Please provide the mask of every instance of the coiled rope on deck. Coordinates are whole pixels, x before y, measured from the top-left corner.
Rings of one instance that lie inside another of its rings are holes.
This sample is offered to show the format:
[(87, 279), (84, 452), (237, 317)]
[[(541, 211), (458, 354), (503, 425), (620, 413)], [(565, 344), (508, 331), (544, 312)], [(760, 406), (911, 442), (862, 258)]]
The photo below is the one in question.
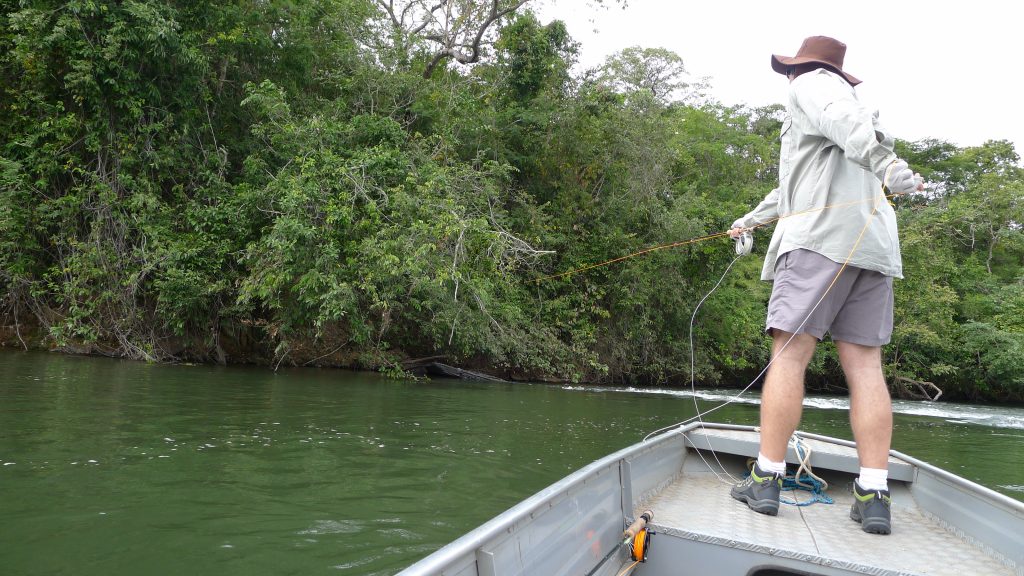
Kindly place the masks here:
[(804, 444), (798, 433), (791, 440), (799, 462), (798, 470), (792, 475), (787, 474), (783, 479), (782, 491), (788, 491), (803, 490), (811, 493), (812, 499), (802, 502), (795, 500), (791, 501), (780, 497), (781, 503), (797, 506), (806, 506), (816, 503), (833, 504), (834, 500), (824, 492), (828, 489), (828, 482), (815, 474), (810, 464), (811, 448)]

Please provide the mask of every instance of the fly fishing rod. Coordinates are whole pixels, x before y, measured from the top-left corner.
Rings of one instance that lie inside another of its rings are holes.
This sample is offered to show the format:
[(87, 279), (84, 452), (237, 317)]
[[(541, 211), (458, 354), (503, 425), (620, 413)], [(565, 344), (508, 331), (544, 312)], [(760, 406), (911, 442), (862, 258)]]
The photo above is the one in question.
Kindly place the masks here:
[[(618, 257), (568, 270), (564, 272), (543, 276), (531, 281), (537, 283), (565, 278), (656, 252), (730, 236), (730, 231), (704, 235), (684, 240), (653, 246)], [(736, 245), (736, 253), (740, 254), (741, 246), (746, 246), (745, 253), (749, 253), (752, 246), (752, 238), (751, 233), (755, 230), (786, 219), (831, 209), (854, 206), (874, 200), (873, 196), (858, 200), (833, 204), (794, 212), (767, 220), (749, 228), (744, 228)], [(889, 194), (884, 197), (890, 199), (903, 194)]]

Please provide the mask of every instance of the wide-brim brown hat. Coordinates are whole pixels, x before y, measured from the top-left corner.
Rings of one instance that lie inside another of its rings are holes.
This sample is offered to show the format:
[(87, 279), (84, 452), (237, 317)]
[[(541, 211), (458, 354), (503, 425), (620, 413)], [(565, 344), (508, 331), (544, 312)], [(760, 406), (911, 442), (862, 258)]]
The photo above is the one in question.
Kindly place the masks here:
[(824, 36), (815, 36), (804, 39), (795, 57), (772, 55), (771, 63), (773, 70), (785, 76), (788, 68), (796, 65), (814, 62), (824, 64), (845, 77), (853, 87), (862, 82), (842, 69), (846, 50), (846, 45), (838, 40)]

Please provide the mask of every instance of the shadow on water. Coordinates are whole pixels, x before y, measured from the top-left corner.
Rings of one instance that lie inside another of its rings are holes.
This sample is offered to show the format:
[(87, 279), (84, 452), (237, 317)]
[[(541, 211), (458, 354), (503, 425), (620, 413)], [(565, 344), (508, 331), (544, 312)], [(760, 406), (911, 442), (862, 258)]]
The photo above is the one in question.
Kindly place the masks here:
[[(0, 572), (15, 574), (268, 574), (391, 574), (579, 467), (642, 438), (647, 432), (695, 415), (694, 398), (681, 392), (519, 384), (393, 381), (371, 374), (321, 370), (281, 370), (157, 365), (41, 354), (0, 352), (0, 498), (5, 510), (0, 528)], [(912, 414), (935, 406), (908, 406), (896, 416), (894, 447), (1024, 501), (1024, 410), (939, 405), (948, 412)], [(812, 399), (804, 414), (802, 429), (847, 438), (851, 436), (841, 399)], [(752, 424), (757, 420), (756, 395), (714, 413), (715, 421)], [(722, 402), (723, 396), (704, 392), (697, 402), (703, 411)]]

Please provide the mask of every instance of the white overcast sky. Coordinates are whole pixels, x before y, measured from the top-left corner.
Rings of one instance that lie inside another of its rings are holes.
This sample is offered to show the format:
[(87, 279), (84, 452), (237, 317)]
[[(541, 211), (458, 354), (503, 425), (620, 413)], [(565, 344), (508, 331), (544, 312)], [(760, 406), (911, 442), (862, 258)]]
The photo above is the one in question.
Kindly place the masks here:
[(595, 8), (586, 0), (550, 0), (533, 6), (542, 21), (564, 20), (572, 37), (581, 44), (580, 65), (587, 67), (601, 65), (607, 56), (631, 46), (667, 48), (680, 56), (692, 77), (710, 76), (711, 96), (724, 104), (761, 105), (786, 102), (787, 80), (770, 68), (770, 54), (794, 56), (805, 36), (828, 35), (848, 44), (844, 69), (864, 81), (856, 88), (861, 102), (880, 112), (880, 121), (899, 138), (912, 141), (933, 137), (962, 146), (976, 146), (987, 140), (1004, 139), (1013, 141), (1018, 154), (1024, 156), (1024, 78), (1024, 5), (1013, 1), (975, 0), (968, 2), (953, 2), (905, 0), (840, 2), (793, 0), (783, 2), (736, 0), (629, 0), (628, 7)]

